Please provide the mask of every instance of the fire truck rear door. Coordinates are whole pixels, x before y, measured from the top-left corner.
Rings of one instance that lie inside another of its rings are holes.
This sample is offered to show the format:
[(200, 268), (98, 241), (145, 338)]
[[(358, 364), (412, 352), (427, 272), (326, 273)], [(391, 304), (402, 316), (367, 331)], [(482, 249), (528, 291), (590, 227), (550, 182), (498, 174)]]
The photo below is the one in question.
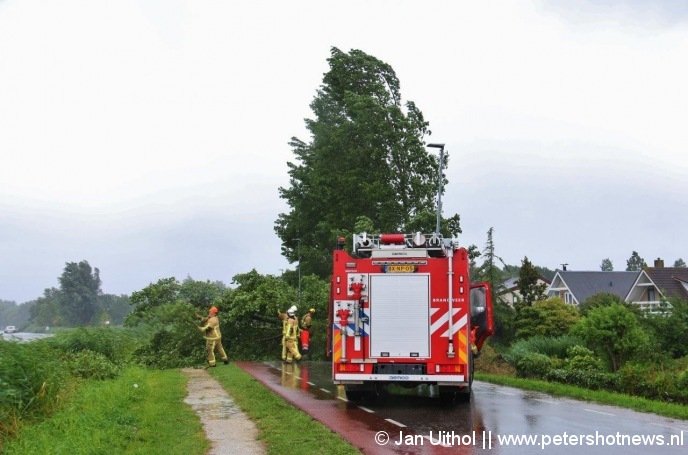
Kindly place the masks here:
[(370, 314), (370, 358), (429, 357), (430, 349), (429, 299), (430, 277), (426, 274), (398, 273), (371, 274), (369, 290)]

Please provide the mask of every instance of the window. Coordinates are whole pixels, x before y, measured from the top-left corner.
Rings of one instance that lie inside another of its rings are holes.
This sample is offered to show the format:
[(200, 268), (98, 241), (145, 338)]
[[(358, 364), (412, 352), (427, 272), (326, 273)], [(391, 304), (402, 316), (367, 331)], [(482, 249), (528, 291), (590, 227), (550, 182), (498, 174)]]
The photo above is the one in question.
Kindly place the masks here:
[(656, 300), (655, 289), (654, 287), (649, 287), (647, 291), (648, 302), (649, 301), (654, 301)]

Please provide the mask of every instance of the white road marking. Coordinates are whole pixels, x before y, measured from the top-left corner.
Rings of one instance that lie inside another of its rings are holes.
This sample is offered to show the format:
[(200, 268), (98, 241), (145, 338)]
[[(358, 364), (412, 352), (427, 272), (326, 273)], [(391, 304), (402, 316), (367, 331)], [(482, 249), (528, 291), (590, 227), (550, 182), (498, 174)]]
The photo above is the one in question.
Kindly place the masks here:
[(368, 408), (361, 406), (359, 406), (357, 407), (365, 411), (365, 412), (372, 413), (376, 412)]
[(586, 408), (584, 408), (584, 410), (590, 412), (604, 415), (611, 416), (615, 416), (615, 414), (611, 413), (594, 410)]
[(407, 426), (403, 424), (392, 419), (387, 418), (386, 421), (395, 425), (403, 428)]
[(328, 393), (332, 393), (332, 392), (326, 389), (322, 388), (319, 389), (322, 391)]
[(687, 432), (688, 432), (688, 429), (679, 427), (675, 427), (673, 426), (650, 422), (649, 424), (655, 426), (666, 428), (678, 431)]
[(348, 402), (349, 400), (343, 397), (337, 396), (337, 399), (342, 400), (340, 401)]
[(311, 386), (315, 386), (316, 384), (312, 382), (307, 382), (307, 384)]

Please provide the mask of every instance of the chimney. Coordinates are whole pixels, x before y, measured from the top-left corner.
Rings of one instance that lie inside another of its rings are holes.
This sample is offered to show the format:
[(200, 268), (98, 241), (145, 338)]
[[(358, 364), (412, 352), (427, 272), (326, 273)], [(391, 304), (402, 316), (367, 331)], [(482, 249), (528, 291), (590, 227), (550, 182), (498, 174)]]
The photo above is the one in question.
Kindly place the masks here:
[(660, 258), (658, 258), (654, 260), (654, 268), (664, 268), (664, 261)]

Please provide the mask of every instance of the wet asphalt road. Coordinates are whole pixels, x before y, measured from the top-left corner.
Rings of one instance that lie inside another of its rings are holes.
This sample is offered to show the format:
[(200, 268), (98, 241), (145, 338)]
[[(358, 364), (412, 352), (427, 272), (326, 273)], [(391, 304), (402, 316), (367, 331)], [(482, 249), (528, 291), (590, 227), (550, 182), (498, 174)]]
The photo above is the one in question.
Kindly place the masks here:
[[(410, 389), (395, 389), (383, 399), (373, 402), (353, 403), (346, 401), (343, 389), (332, 384), (329, 362), (304, 362), (298, 365), (285, 365), (280, 362), (239, 365), (276, 392), (341, 434), (365, 453), (419, 453), (564, 454), (688, 454), (688, 422), (606, 406), (530, 392), (476, 381), (471, 403), (450, 406), (432, 395), (432, 390), (425, 387)], [(530, 438), (518, 442), (513, 438)]]

